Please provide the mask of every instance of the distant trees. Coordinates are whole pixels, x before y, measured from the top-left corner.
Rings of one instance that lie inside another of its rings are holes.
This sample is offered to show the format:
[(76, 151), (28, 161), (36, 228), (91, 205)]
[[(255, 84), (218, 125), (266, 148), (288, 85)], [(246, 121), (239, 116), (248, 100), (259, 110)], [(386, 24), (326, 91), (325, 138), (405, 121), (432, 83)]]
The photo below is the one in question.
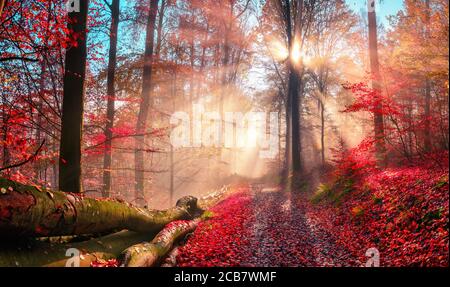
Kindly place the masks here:
[[(345, 22), (341, 14), (332, 19), (331, 15), (335, 9), (342, 10), (344, 6), (340, 1), (332, 3), (328, 1), (295, 1), (281, 0), (267, 2), (268, 11), (275, 11), (277, 16), (274, 21), (282, 29), (280, 33), (287, 47), (288, 57), (285, 62), (288, 69), (286, 83), (285, 115), (286, 131), (285, 158), (285, 178), (291, 168), (294, 173), (302, 172), (302, 162), (304, 158), (302, 154), (303, 147), (302, 142), (302, 113), (305, 108), (304, 103), (306, 90), (309, 84), (307, 74), (312, 75), (319, 88), (319, 93), (325, 93), (326, 84), (326, 64), (316, 70), (308, 67), (307, 58), (312, 57), (323, 58), (329, 55), (320, 55), (315, 52), (319, 51), (323, 53), (325, 48), (321, 49), (316, 45), (320, 42), (323, 46), (326, 40), (319, 35), (329, 33), (333, 28), (329, 27), (340, 21)], [(319, 102), (321, 122), (321, 151), (322, 162), (325, 162), (324, 125), (325, 117), (323, 103), (319, 96)], [(328, 52), (332, 53), (334, 47), (328, 42)], [(325, 63), (327, 59), (322, 59)], [(267, 15), (264, 17), (272, 17)]]
[(442, 0), (423, 0), (419, 1), (405, 1), (405, 9), (391, 19), (392, 28), (388, 31), (386, 43), (382, 43), (381, 50), (383, 68), (383, 83), (385, 87), (386, 97), (395, 102), (398, 114), (390, 114), (385, 116), (385, 122), (391, 132), (385, 134), (390, 158), (404, 159), (409, 162), (415, 162), (419, 160), (442, 162), (442, 157), (449, 148), (448, 131), (448, 61), (449, 54), (448, 45), (442, 45), (443, 42), (447, 42), (449, 38), (448, 29), (448, 1)]
[(327, 120), (327, 101), (330, 101), (331, 93), (336, 87), (341, 85), (345, 78), (343, 71), (347, 55), (345, 50), (352, 39), (352, 36), (356, 33), (355, 28), (357, 24), (357, 19), (345, 3), (344, 1), (321, 1), (313, 23), (311, 23), (307, 58), (310, 58), (307, 69), (307, 75), (315, 92), (310, 93), (317, 102), (320, 134), (320, 159), (323, 167), (326, 163), (326, 150), (332, 147), (333, 141), (326, 142)]

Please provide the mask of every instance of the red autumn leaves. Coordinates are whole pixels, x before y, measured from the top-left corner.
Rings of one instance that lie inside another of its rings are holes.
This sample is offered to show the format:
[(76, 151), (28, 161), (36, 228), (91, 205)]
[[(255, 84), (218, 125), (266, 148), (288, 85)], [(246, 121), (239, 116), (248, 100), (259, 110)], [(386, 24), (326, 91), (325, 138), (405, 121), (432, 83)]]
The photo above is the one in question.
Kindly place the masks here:
[(343, 245), (352, 253), (362, 261), (366, 259), (361, 251), (375, 246), (380, 252), (382, 266), (448, 266), (448, 231), (449, 209), (448, 176), (446, 171), (432, 170), (420, 168), (402, 168), (375, 172), (373, 171), (357, 181), (340, 206), (330, 203), (322, 204), (311, 210), (320, 223), (336, 235), (338, 243)]
[(253, 215), (250, 207), (252, 203), (252, 197), (242, 189), (236, 194), (223, 201), (213, 208), (214, 217), (201, 223), (196, 230), (185, 246), (180, 248), (180, 253), (177, 259), (178, 266), (184, 267), (189, 266), (200, 266), (207, 267), (218, 266), (222, 267), (231, 266), (238, 266), (247, 259), (249, 255), (247, 251), (244, 247), (248, 245), (251, 230), (247, 226)]
[(234, 195), (213, 208), (215, 216), (212, 220), (202, 222), (185, 246), (181, 247), (177, 258), (178, 266), (363, 266), (367, 259), (365, 251), (375, 246), (380, 252), (381, 266), (448, 266), (448, 229), (449, 213), (448, 174), (444, 171), (415, 168), (401, 168), (382, 171), (373, 170), (364, 176), (353, 180), (351, 189), (338, 204), (327, 201), (314, 205), (309, 202), (306, 193), (290, 197), (280, 193), (266, 194), (262, 193), (254, 194), (248, 189)]

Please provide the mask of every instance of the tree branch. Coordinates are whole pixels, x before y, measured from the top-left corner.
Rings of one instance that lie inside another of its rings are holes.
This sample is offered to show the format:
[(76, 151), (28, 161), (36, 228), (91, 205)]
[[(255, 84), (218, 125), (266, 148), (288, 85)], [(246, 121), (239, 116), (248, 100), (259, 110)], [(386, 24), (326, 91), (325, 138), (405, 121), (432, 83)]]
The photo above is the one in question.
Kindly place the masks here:
[(9, 169), (18, 167), (23, 165), (29, 162), (36, 157), (42, 148), (45, 142), (45, 139), (44, 139), (38, 148), (34, 153), (34, 154), (30, 156), (30, 157), (23, 161), (15, 164), (0, 168), (0, 172), (1, 171)]
[(29, 58), (25, 57), (15, 56), (10, 56), (12, 57), (8, 57), (0, 58), (0, 62), (4, 62), (16, 60), (20, 60), (28, 62), (38, 62), (38, 59)]

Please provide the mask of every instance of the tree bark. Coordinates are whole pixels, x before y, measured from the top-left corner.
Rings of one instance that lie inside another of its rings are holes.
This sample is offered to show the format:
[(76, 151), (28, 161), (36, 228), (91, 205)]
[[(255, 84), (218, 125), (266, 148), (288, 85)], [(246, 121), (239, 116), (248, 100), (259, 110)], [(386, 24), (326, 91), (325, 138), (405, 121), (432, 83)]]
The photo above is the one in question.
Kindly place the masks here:
[(122, 267), (152, 267), (159, 263), (169, 252), (177, 242), (183, 238), (189, 233), (194, 231), (201, 219), (196, 219), (191, 221), (176, 221), (169, 224), (161, 231), (156, 236), (151, 242), (144, 242), (130, 247), (123, 251), (123, 252), (119, 258)]
[(20, 244), (8, 242), (2, 242), (2, 247), (0, 250), (0, 267), (9, 267), (13, 266), (22, 267), (69, 267), (72, 265), (67, 261), (73, 258), (74, 254), (67, 253), (70, 248), (75, 248), (80, 252), (79, 261), (81, 267), (90, 267), (91, 262), (101, 259), (106, 260), (118, 257), (124, 249), (141, 242), (151, 240), (158, 232), (140, 233), (124, 230), (119, 232), (100, 237), (94, 238), (80, 242), (54, 242), (56, 238), (51, 238), (51, 240), (45, 241), (34, 239), (30, 239), (25, 242), (19, 242)]
[[(71, 255), (66, 254), (70, 248), (74, 248), (80, 251), (79, 262), (81, 267), (89, 267), (93, 261), (100, 259), (106, 260), (119, 257), (125, 249), (136, 244), (149, 241), (156, 236), (160, 229), (156, 229), (155, 231), (142, 233), (124, 230), (116, 233), (81, 241), (67, 240), (66, 238), (50, 237), (46, 240), (31, 238), (23, 238), (19, 241), (5, 241), (1, 242), (0, 257), (0, 267), (20, 266), (33, 267), (47, 266), (52, 267), (64, 267), (70, 265)], [(216, 204), (229, 194), (230, 190), (227, 186), (198, 200), (199, 213), (207, 209)], [(180, 236), (172, 242), (174, 243), (184, 236)], [(2, 200), (3, 193), (0, 193), (0, 204)], [(0, 186), (6, 186), (9, 184)]]
[(120, 11), (120, 0), (112, 0), (111, 9), (112, 14), (110, 30), (110, 42), (108, 66), (107, 85), (107, 120), (105, 130), (105, 147), (104, 154), (103, 177), (103, 197), (109, 197), (111, 190), (111, 174), (112, 152), (112, 135), (113, 137), (112, 129), (114, 124), (115, 106), (115, 76), (117, 52), (117, 46), (118, 30)]
[[(375, 0), (369, 0), (368, 3), (369, 7), (368, 12), (369, 38), (369, 48), (370, 62), (372, 78), (372, 88), (379, 93), (381, 98), (381, 80), (379, 66), (378, 48), (377, 29), (377, 25), (375, 7)], [(381, 99), (377, 102), (376, 111), (374, 114), (374, 131), (376, 142), (376, 152), (377, 160), (379, 165), (386, 165), (386, 149), (385, 144), (384, 123), (382, 111), (383, 107)]]
[[(142, 100), (140, 107), (137, 121), (136, 132), (138, 134), (144, 134), (147, 126), (147, 120), (150, 108), (150, 102), (152, 86), (152, 78), (154, 46), (155, 26), (158, 4), (159, 0), (149, 0), (150, 11), (149, 12), (147, 24), (145, 48), (144, 63), (143, 77), (142, 92), (141, 96)], [(145, 137), (143, 136), (137, 136), (135, 144), (135, 191), (136, 203), (141, 206), (145, 205), (144, 190), (144, 151), (145, 143), (144, 145)]]
[[(322, 100), (320, 98), (319, 103), (320, 112), (321, 124), (321, 158), (322, 164), (324, 167), (325, 163), (325, 125), (324, 104)], [(324, 94), (322, 93), (321, 93), (322, 95)]]
[(37, 187), (24, 185), (5, 179), (0, 179), (0, 236), (14, 238), (29, 237), (97, 234), (116, 231), (124, 229), (139, 232), (150, 232), (159, 230), (171, 221), (183, 219), (191, 219), (196, 212), (200, 210), (197, 205), (197, 199), (191, 196), (180, 198), (175, 207), (162, 211), (145, 209), (132, 206), (126, 203), (113, 200), (100, 200), (83, 197), (75, 194), (44, 190)]
[(301, 42), (302, 26), (303, 1), (299, 0), (296, 6), (296, 15), (292, 21), (291, 4), (290, 0), (285, 0), (283, 5), (284, 9), (285, 25), (290, 57), (288, 62), (289, 74), (288, 89), (287, 108), (286, 113), (287, 131), (286, 138), (290, 144), (286, 144), (287, 149), (286, 153), (288, 165), (287, 168), (287, 175), (289, 174), (290, 166), (289, 158), (292, 160), (292, 169), (294, 173), (300, 172), (302, 167), (301, 165), (300, 118), (300, 97), (301, 79), (299, 71), (299, 65), (295, 63), (292, 58), (294, 46), (296, 41), (299, 43)]
[[(427, 75), (425, 75), (426, 79), (425, 80), (425, 118), (424, 141), (424, 148), (426, 152), (430, 152), (432, 148), (431, 139), (431, 124), (430, 120), (431, 112), (431, 80), (429, 76), (427, 70)], [(431, 15), (430, 6), (430, 0), (425, 1), (426, 14), (426, 18), (425, 22), (426, 26), (426, 39), (428, 40), (430, 36), (430, 19)]]
[(80, 12), (69, 12), (68, 30), (77, 35), (77, 45), (67, 49), (65, 59), (65, 68), (63, 89), (64, 89), (62, 112), (62, 124), (60, 146), (59, 185), (61, 191), (78, 193), (81, 192), (81, 148), (83, 113), (83, 102), (86, 64), (86, 40), (87, 36), (86, 31), (86, 22), (88, 11), (88, 0), (80, 0)]
[[(119, 257), (122, 267), (150, 267), (155, 266), (160, 263), (162, 259), (166, 257), (176, 244), (188, 234), (196, 229), (201, 220), (208, 219), (210, 215), (204, 212), (201, 217), (190, 221), (175, 221), (170, 223), (161, 230), (151, 242), (144, 242), (130, 247), (123, 251)], [(206, 210), (220, 201), (227, 196), (230, 190), (227, 185), (219, 190), (209, 195), (198, 200), (198, 205), (201, 210)]]
[(300, 119), (300, 87), (301, 83), (300, 76), (297, 70), (291, 70), (289, 83), (291, 96), (291, 103), (292, 107), (291, 111), (292, 123), (291, 131), (292, 135), (292, 141), (291, 145), (292, 149), (292, 168), (294, 173), (300, 172), (302, 168), (301, 157), (301, 152)]

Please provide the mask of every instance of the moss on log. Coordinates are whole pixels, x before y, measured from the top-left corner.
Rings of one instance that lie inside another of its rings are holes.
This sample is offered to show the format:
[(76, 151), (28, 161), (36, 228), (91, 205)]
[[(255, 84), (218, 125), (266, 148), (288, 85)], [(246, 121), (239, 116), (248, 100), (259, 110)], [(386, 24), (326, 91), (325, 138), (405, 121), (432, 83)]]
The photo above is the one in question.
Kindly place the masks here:
[(119, 256), (123, 250), (132, 245), (137, 244), (143, 241), (150, 240), (156, 235), (156, 232), (152, 233), (140, 233), (124, 230), (119, 232), (97, 238), (93, 238), (82, 242), (66, 243), (45, 242), (35, 239), (30, 239), (19, 242), (0, 242), (0, 267), (22, 266), (27, 267), (39, 267), (44, 266), (61, 267), (65, 267), (72, 255), (67, 251), (71, 248), (75, 248), (80, 251), (80, 267), (89, 267), (91, 262), (99, 258), (107, 260)]
[(135, 207), (127, 203), (114, 200), (101, 200), (83, 197), (75, 194), (51, 191), (33, 186), (23, 185), (0, 177), (0, 234), (1, 238), (10, 237), (16, 238), (29, 237), (56, 236), (73, 235), (96, 234), (126, 229), (132, 231), (148, 233), (158, 231), (171, 221), (183, 219), (191, 219), (198, 210), (196, 197), (184, 197), (178, 201), (175, 207), (163, 211), (151, 210)]
[(122, 267), (149, 267), (156, 266), (172, 249), (175, 244), (190, 232), (194, 231), (201, 219), (197, 219), (189, 221), (175, 221), (170, 223), (162, 230), (161, 230), (151, 242), (144, 242), (130, 247), (123, 251), (119, 258)]

